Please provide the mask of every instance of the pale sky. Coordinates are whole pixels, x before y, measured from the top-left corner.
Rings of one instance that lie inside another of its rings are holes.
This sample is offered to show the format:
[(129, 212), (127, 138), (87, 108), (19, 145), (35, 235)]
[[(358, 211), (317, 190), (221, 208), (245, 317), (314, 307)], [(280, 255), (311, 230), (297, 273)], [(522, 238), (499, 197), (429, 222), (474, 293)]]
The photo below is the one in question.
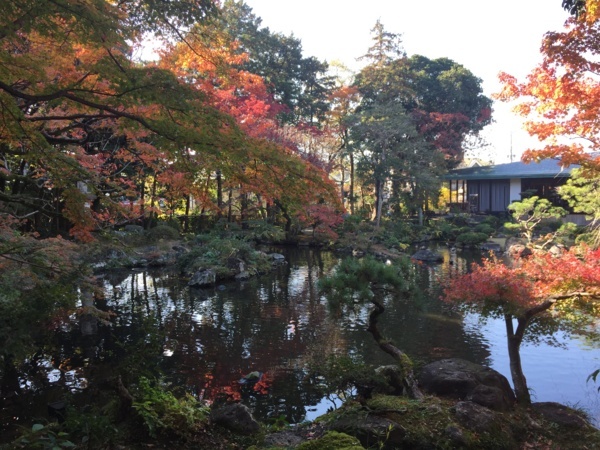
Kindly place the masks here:
[[(419, 54), (431, 58), (447, 57), (464, 66), (483, 81), (484, 93), (489, 96), (500, 89), (496, 74), (503, 71), (522, 79), (541, 59), (539, 51), (544, 32), (561, 30), (568, 15), (561, 7), (561, 0), (371, 0), (358, 2), (354, 0), (244, 0), (262, 20), (262, 26), (287, 35), (292, 34), (301, 40), (305, 57), (312, 56), (330, 62), (338, 60), (355, 70), (359, 68), (356, 58), (364, 54), (371, 45), (371, 30), (379, 18), (387, 31), (402, 34), (405, 49), (408, 55)], [(494, 115), (495, 123), (487, 127), (484, 134), (491, 147), (481, 156), (490, 155), (496, 163), (509, 162), (511, 143), (516, 160), (524, 150), (537, 144), (522, 130), (521, 119), (513, 115), (508, 105), (494, 102)]]

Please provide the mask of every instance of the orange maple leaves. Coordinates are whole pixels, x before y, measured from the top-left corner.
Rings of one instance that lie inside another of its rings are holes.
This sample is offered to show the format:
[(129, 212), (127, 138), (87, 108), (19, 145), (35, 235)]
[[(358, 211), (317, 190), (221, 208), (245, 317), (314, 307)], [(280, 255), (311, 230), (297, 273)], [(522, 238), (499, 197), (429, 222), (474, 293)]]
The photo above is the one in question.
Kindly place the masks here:
[(504, 87), (495, 98), (505, 101), (518, 101), (514, 112), (527, 119), (523, 126), (531, 135), (537, 137), (545, 146), (541, 149), (528, 149), (523, 156), (524, 161), (534, 161), (545, 158), (560, 158), (564, 167), (573, 164), (581, 164), (587, 169), (600, 170), (600, 161), (591, 153), (600, 149), (600, 82), (597, 77), (600, 72), (600, 23), (591, 12), (586, 20), (572, 18), (567, 21), (563, 32), (546, 33), (542, 46), (543, 62), (530, 73), (524, 82), (519, 82), (516, 78), (505, 73), (498, 75)]
[(600, 249), (595, 250), (585, 247), (574, 247), (558, 257), (548, 253), (537, 253), (530, 257), (518, 260), (512, 268), (493, 258), (484, 259), (482, 264), (474, 264), (470, 273), (450, 280), (444, 292), (443, 300), (452, 303), (482, 306), (486, 311), (496, 311), (501, 314), (508, 313), (519, 315), (532, 308), (547, 304), (545, 311), (560, 301), (576, 298), (600, 298)]

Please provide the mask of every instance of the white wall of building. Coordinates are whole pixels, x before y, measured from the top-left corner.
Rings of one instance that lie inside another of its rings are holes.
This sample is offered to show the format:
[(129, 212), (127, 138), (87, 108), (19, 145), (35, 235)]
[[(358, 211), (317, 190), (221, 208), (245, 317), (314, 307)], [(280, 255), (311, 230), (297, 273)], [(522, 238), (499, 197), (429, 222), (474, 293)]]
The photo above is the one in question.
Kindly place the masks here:
[(510, 202), (519, 201), (521, 200), (521, 196), (520, 194), (522, 190), (521, 183), (521, 179), (517, 178), (515, 179), (510, 179)]

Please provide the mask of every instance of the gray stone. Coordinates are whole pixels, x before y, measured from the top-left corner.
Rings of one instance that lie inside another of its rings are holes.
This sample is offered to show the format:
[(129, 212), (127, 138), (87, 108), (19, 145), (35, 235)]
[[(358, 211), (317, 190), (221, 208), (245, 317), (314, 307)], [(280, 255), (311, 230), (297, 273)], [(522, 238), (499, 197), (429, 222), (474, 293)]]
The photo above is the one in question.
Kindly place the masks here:
[(458, 447), (462, 447), (467, 445), (467, 440), (462, 430), (458, 426), (450, 425), (444, 430), (444, 434)]
[(128, 258), (127, 254), (122, 250), (114, 249), (112, 249), (108, 251), (107, 255), (107, 259), (123, 259)]
[(467, 395), (466, 400), (471, 401), (478, 404), (497, 411), (506, 411), (512, 408), (513, 401), (507, 399), (505, 394), (501, 388), (496, 386), (478, 385)]
[(502, 253), (502, 248), (499, 243), (491, 242), (486, 242), (480, 245), (481, 250), (487, 252)]
[(425, 248), (421, 248), (415, 253), (410, 258), (421, 261), (432, 262), (440, 262), (444, 260), (442, 255), (431, 250)]
[(294, 448), (301, 444), (304, 440), (303, 438), (290, 431), (282, 431), (267, 435), (264, 440), (264, 446), (269, 448), (273, 447)]
[(418, 378), (419, 384), (425, 392), (435, 395), (463, 400), (468, 399), (495, 410), (504, 411), (512, 409), (516, 399), (508, 381), (502, 374), (490, 368), (457, 358), (437, 361), (424, 366)]
[(546, 420), (557, 424), (563, 426), (571, 428), (579, 429), (591, 427), (591, 425), (582, 415), (582, 414), (573, 409), (561, 404), (553, 402), (540, 402), (532, 404), (533, 409), (543, 416)]
[(131, 225), (125, 225), (124, 230), (125, 231), (129, 233), (133, 233), (140, 234), (144, 232), (144, 228), (141, 226), (137, 225), (133, 225), (129, 224)]
[(468, 429), (479, 433), (492, 431), (498, 419), (496, 413), (482, 406), (472, 402), (466, 401), (460, 401), (451, 410), (458, 422), (463, 426)]
[(271, 253), (268, 255), (274, 263), (281, 264), (285, 263), (285, 256), (281, 254), (275, 253)]
[(213, 423), (240, 434), (249, 435), (256, 433), (260, 430), (260, 425), (253, 417), (248, 407), (237, 402), (236, 404), (231, 404), (211, 411), (210, 418)]
[(385, 448), (405, 448), (406, 429), (396, 422), (385, 418), (371, 415), (359, 419), (358, 421), (356, 417), (342, 417), (331, 424), (331, 429), (335, 431), (342, 432), (358, 438), (362, 445), (366, 448), (377, 448), (381, 442), (385, 442)]
[(531, 249), (526, 246), (523, 239), (513, 237), (509, 237), (506, 241), (505, 248), (507, 253), (512, 256), (519, 256), (524, 257), (532, 254)]
[(235, 279), (239, 281), (244, 281), (249, 279), (253, 276), (247, 271), (242, 271), (244, 272), (241, 272), (236, 275), (235, 274)]
[(214, 285), (216, 281), (216, 272), (211, 269), (206, 269), (204, 270), (200, 270), (193, 274), (191, 278), (188, 283), (189, 286), (201, 287)]

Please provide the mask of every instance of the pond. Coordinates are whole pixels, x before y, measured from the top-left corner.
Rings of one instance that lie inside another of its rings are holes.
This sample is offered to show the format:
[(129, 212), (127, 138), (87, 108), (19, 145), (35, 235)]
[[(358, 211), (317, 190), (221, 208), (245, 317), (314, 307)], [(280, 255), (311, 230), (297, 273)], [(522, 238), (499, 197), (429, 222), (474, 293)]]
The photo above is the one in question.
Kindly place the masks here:
[[(340, 258), (336, 255), (308, 248), (275, 249), (285, 255), (288, 262), (269, 274), (243, 282), (228, 283), (209, 289), (189, 288), (177, 274), (166, 271), (111, 272), (98, 278), (104, 297), (99, 307), (110, 312), (110, 326), (92, 318), (87, 322), (73, 317), (35, 357), (36, 374), (21, 376), (21, 385), (28, 400), (2, 409), (2, 425), (25, 421), (33, 414), (43, 414), (49, 402), (61, 399), (70, 391), (73, 403), (84, 404), (105, 381), (120, 375), (126, 384), (140, 376), (159, 377), (179, 392), (185, 391), (208, 401), (239, 400), (249, 405), (259, 420), (284, 420), (291, 424), (314, 419), (339, 403), (336, 397), (324, 397), (319, 380), (309, 376), (308, 367), (311, 361), (322, 361), (332, 353), (358, 355), (367, 363), (375, 365), (392, 364), (391, 358), (379, 349), (366, 329), (369, 305), (359, 306), (353, 310), (332, 310), (318, 292), (317, 280), (331, 271)], [(483, 325), (475, 314), (459, 315), (439, 302), (439, 280), (465, 271), (478, 254), (454, 253), (443, 247), (444, 263), (414, 265), (422, 293), (412, 298), (386, 298), (386, 313), (380, 319), (380, 331), (420, 364), (455, 356), (490, 366), (510, 378), (503, 322), (493, 320)], [(587, 376), (600, 366), (600, 347), (580, 337), (565, 338), (558, 336), (561, 348), (544, 344), (523, 346), (522, 353), (525, 373), (535, 401), (555, 401), (585, 409), (596, 424), (600, 424), (600, 395), (594, 382), (586, 382)], [(243, 383), (254, 372), (260, 379), (255, 383)]]

